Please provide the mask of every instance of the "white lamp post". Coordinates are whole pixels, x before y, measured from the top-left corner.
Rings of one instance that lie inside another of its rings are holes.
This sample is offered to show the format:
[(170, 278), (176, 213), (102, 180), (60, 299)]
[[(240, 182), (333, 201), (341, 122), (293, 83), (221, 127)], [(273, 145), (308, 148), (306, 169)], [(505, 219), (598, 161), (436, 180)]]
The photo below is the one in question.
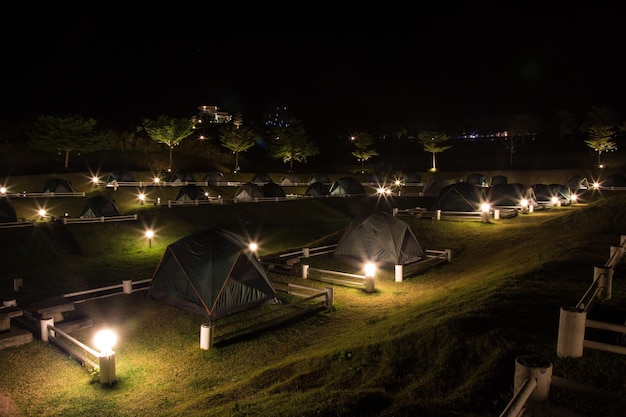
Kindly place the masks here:
[(117, 337), (113, 331), (109, 330), (101, 330), (94, 336), (94, 344), (100, 351), (99, 357), (100, 377), (100, 383), (105, 384), (111, 384), (116, 382), (115, 357), (115, 352), (111, 349), (117, 341)]

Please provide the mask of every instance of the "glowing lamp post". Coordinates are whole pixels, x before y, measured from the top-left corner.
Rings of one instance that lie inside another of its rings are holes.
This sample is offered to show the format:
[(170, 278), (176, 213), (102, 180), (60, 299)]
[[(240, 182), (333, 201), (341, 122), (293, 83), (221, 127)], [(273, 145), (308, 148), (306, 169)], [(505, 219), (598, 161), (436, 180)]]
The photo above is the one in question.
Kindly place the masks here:
[(96, 348), (100, 350), (99, 356), (100, 378), (100, 384), (111, 384), (116, 382), (115, 357), (115, 353), (112, 349), (117, 341), (117, 336), (112, 330), (101, 330), (94, 336), (94, 343)]
[(369, 293), (373, 293), (375, 289), (374, 280), (376, 272), (376, 265), (371, 262), (367, 262), (364, 267), (365, 277), (365, 291)]
[(6, 195), (8, 190), (7, 189), (5, 186), (1, 186), (0, 189), (0, 194), (2, 195)]
[(146, 197), (145, 192), (144, 194), (143, 192), (138, 194), (138, 198), (140, 202), (140, 205), (143, 205), (146, 199)]
[(152, 239), (154, 236), (154, 231), (150, 229), (145, 231), (145, 236), (148, 240), (149, 244), (149, 248), (151, 248), (151, 245)]
[(489, 223), (489, 220), (490, 206), (488, 203), (484, 203), (482, 204), (481, 205), (481, 214), (482, 222), (485, 223)]
[(45, 209), (39, 209), (38, 212), (40, 219), (40, 220), (44, 220), (46, 218), (47, 212)]

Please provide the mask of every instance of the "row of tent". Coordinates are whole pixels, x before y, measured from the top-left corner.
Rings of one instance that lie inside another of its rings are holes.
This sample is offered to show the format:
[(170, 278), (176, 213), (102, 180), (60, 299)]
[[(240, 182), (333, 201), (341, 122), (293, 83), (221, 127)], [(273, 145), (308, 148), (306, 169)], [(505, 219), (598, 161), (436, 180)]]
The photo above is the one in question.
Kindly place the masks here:
[[(342, 177), (334, 181), (330, 186), (326, 183), (322, 182), (313, 182), (308, 185), (304, 194), (308, 196), (353, 196), (366, 194), (364, 187), (358, 180), (353, 177)], [(272, 182), (267, 182), (262, 185), (259, 185), (253, 182), (248, 182), (240, 186), (235, 193), (234, 198), (239, 199), (249, 199), (269, 197), (284, 197), (287, 195), (279, 184)]]
[[(101, 195), (97, 195), (86, 199), (82, 210), (80, 216), (82, 218), (109, 217), (122, 215), (115, 201), (107, 196)], [(0, 197), (0, 223), (13, 223), (18, 222), (16, 210), (14, 205), (8, 197)]]
[(518, 183), (506, 183), (496, 184), (486, 188), (477, 186), (466, 182), (459, 182), (441, 186), (433, 195), (437, 195), (431, 210), (470, 212), (480, 211), (481, 204), (487, 202), (493, 207), (503, 207), (520, 208), (522, 200), (526, 200), (528, 204), (537, 205), (554, 205), (552, 199), (556, 196), (558, 204), (565, 205), (571, 204), (572, 194), (569, 187), (561, 184), (537, 184), (530, 186)]
[[(249, 249), (246, 240), (238, 234), (222, 229), (207, 229), (194, 232), (167, 246), (152, 277), (146, 296), (162, 301), (213, 320), (267, 303), (277, 303), (276, 291), (263, 265)], [(379, 212), (353, 219), (336, 246), (334, 256), (362, 262), (371, 261), (381, 266), (404, 265), (426, 259), (425, 253), (408, 224), (388, 213)]]
[[(210, 171), (198, 181), (192, 173), (185, 171), (175, 171), (164, 175), (160, 177), (161, 181), (172, 183), (186, 183), (204, 182), (214, 185), (227, 182), (223, 174), (218, 171)], [(320, 173), (314, 173), (309, 176), (306, 182), (302, 181), (297, 175), (290, 173), (284, 175), (277, 183), (284, 186), (291, 185), (310, 184), (318, 182), (330, 184), (331, 180), (326, 174)], [(109, 184), (127, 182), (138, 182), (131, 171), (123, 170), (116, 170), (108, 174), (104, 183)], [(266, 173), (255, 173), (248, 182), (254, 183), (258, 185), (276, 182)]]

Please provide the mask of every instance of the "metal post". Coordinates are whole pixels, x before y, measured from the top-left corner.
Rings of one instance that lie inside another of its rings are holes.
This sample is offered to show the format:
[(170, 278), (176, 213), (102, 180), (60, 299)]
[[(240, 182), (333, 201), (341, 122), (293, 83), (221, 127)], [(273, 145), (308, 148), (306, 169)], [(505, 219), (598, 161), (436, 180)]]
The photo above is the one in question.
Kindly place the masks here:
[(403, 265), (395, 265), (395, 282), (402, 282), (403, 280)]
[(207, 323), (203, 323), (201, 327), (200, 340), (200, 348), (203, 350), (208, 350), (212, 346), (213, 342), (213, 326), (211, 322)]

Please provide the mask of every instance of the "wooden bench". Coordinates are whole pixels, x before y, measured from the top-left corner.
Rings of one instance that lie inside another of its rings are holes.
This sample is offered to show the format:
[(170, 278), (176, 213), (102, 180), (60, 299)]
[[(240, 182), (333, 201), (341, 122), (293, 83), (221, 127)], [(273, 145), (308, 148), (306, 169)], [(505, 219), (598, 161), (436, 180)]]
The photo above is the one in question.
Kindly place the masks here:
[(63, 321), (65, 317), (63, 313), (71, 311), (75, 309), (74, 303), (69, 301), (64, 298), (56, 298), (50, 300), (32, 305), (33, 311), (39, 315), (41, 319), (54, 319), (55, 323), (58, 322)]
[(23, 316), (23, 311), (15, 306), (9, 306), (7, 307), (0, 307), (0, 332), (10, 330), (11, 318)]
[(33, 339), (33, 334), (29, 331), (25, 329), (19, 329), (4, 333), (0, 333), (0, 350), (8, 347), (22, 345), (31, 342)]

